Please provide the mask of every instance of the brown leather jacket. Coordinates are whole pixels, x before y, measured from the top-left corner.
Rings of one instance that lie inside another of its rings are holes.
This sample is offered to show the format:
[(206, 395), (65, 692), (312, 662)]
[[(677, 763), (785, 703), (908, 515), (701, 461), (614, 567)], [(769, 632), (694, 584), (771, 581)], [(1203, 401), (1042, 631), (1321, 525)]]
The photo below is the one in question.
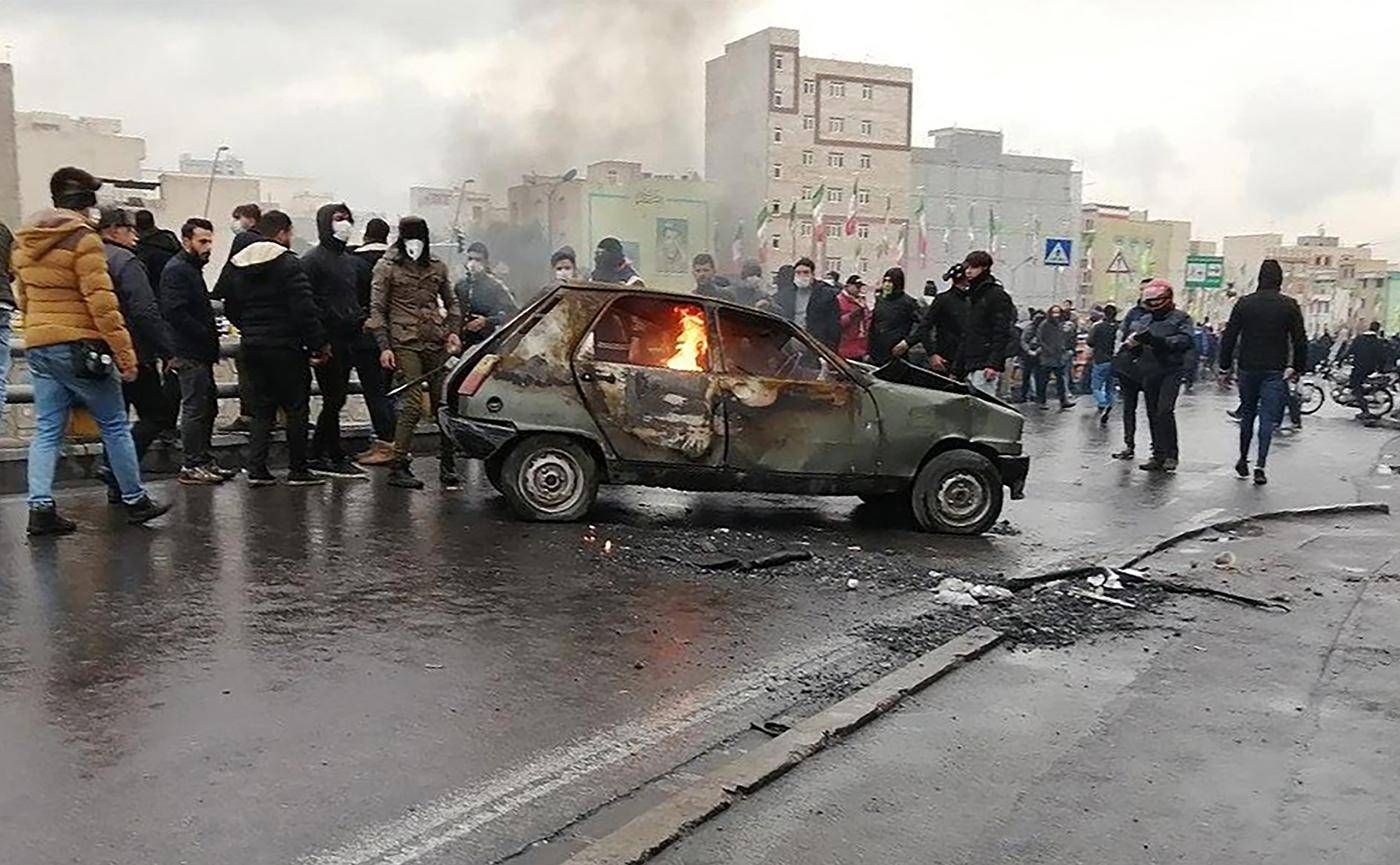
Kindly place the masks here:
[(424, 266), (408, 260), (397, 246), (392, 246), (374, 267), (372, 274), (370, 316), (366, 326), (374, 336), (380, 349), (442, 349), (449, 334), (456, 334), (461, 329), (462, 317), (459, 302), (450, 282), (446, 265), (432, 257)]

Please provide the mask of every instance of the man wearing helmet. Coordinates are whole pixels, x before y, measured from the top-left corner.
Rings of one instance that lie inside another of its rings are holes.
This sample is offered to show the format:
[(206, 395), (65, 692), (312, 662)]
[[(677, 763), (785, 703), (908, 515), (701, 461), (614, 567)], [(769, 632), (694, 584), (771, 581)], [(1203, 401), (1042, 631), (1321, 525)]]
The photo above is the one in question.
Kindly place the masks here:
[(1124, 347), (1133, 357), (1146, 404), (1152, 448), (1152, 458), (1138, 467), (1149, 472), (1172, 472), (1178, 467), (1179, 451), (1175, 407), (1185, 374), (1185, 358), (1193, 343), (1194, 325), (1190, 316), (1174, 306), (1174, 287), (1165, 280), (1155, 279), (1143, 287), (1141, 304), (1147, 313), (1134, 319), (1128, 327)]

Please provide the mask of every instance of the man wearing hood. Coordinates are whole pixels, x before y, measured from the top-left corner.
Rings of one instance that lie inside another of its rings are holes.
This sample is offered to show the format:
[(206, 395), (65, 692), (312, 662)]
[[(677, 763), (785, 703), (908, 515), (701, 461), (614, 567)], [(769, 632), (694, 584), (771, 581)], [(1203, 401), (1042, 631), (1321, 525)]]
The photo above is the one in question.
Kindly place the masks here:
[(267, 464), (271, 430), (278, 411), (285, 412), (289, 460), (288, 484), (309, 485), (324, 483), (324, 478), (310, 472), (307, 449), (311, 367), (326, 362), (328, 346), (317, 306), (301, 262), (289, 248), (294, 234), (291, 219), (281, 211), (271, 210), (261, 215), (254, 239), (230, 259), (225, 298), (225, 313), (240, 331), (244, 368), (255, 397), (251, 416), (247, 481), (251, 488), (276, 484)]
[(50, 189), (54, 207), (32, 216), (17, 234), (11, 256), (16, 304), (22, 315), (26, 355), (34, 387), (35, 430), (28, 453), (29, 535), (70, 534), (77, 526), (59, 515), (52, 494), (54, 473), (71, 408), (80, 403), (96, 420), (130, 523), (147, 523), (170, 509), (151, 500), (141, 486), (139, 465), (127, 420), (121, 382), (136, 380), (139, 361), (113, 288), (101, 242), (90, 221), (101, 182), (84, 170), (65, 166), (51, 176)]
[(871, 364), (883, 365), (895, 358), (906, 358), (912, 342), (916, 341), (917, 333), (922, 317), (922, 310), (917, 300), (905, 293), (905, 275), (903, 269), (895, 266), (885, 272), (869, 325), (869, 355)]
[(1141, 304), (1146, 314), (1134, 317), (1123, 347), (1136, 358), (1136, 365), (1148, 416), (1153, 456), (1138, 468), (1151, 472), (1172, 472), (1177, 469), (1179, 458), (1179, 440), (1175, 414), (1175, 406), (1184, 378), (1184, 362), (1192, 344), (1194, 325), (1190, 316), (1174, 305), (1174, 287), (1166, 280), (1154, 279), (1143, 288)]
[(839, 305), (836, 288), (815, 279), (815, 264), (810, 258), (804, 257), (797, 260), (791, 270), (791, 278), (787, 279), (784, 269), (779, 270), (778, 292), (775, 298), (778, 314), (803, 328), (832, 350), (839, 349), (841, 333)]
[(1218, 363), (1223, 378), (1237, 361), (1240, 404), (1240, 456), (1234, 468), (1240, 478), (1250, 477), (1249, 453), (1256, 417), (1258, 421), (1258, 457), (1254, 472), (1254, 484), (1267, 484), (1266, 464), (1275, 427), (1280, 423), (1288, 402), (1289, 384), (1307, 364), (1307, 338), (1303, 316), (1297, 301), (1282, 293), (1282, 269), (1278, 261), (1266, 258), (1260, 266), (1256, 291), (1242, 298), (1234, 305), (1221, 342)]
[(599, 242), (594, 254), (594, 269), (590, 280), (598, 282), (621, 284), (638, 287), (645, 287), (643, 281), (626, 259), (621, 242), (616, 237), (605, 237)]
[[(374, 437), (368, 449), (356, 457), (356, 462), (368, 466), (389, 464), (393, 458), (392, 443), (395, 427), (395, 421), (392, 403), (387, 396), (388, 380), (379, 364), (379, 350), (372, 334), (366, 327), (361, 330), (352, 348), (352, 361), (370, 417)], [(362, 242), (351, 254), (357, 277), (357, 296), (367, 320), (370, 307), (373, 269), (388, 249), (389, 224), (384, 220), (375, 216), (366, 223)]]
[(181, 251), (180, 241), (173, 231), (157, 227), (153, 215), (150, 210), (142, 209), (133, 214), (137, 236), (133, 252), (145, 268), (149, 279), (154, 284), (158, 284), (161, 273), (168, 261)]
[(992, 273), (993, 259), (989, 252), (976, 250), (966, 256), (963, 263), (963, 278), (966, 284), (965, 309), (962, 314), (963, 340), (953, 363), (954, 375), (986, 393), (995, 394), (1008, 357), (1008, 346), (1013, 344), (1016, 309), (1009, 295)]
[(345, 203), (329, 203), (318, 209), (316, 219), (319, 243), (301, 256), (301, 263), (309, 281), (329, 350), (327, 359), (315, 368), (315, 376), (321, 392), (321, 405), (312, 436), (309, 452), (309, 468), (313, 473), (335, 478), (362, 479), (367, 477), (364, 470), (346, 457), (341, 439), (340, 415), (346, 401), (350, 374), (353, 367), (353, 349), (367, 317), (357, 297), (357, 269), (347, 248), (353, 229), (353, 215)]
[(518, 312), (519, 308), (507, 287), (490, 269), (488, 247), (478, 240), (469, 245), (466, 254), (466, 273), (456, 284), (454, 288), (463, 317), (461, 340), (464, 346), (471, 346), (484, 341)]
[[(428, 248), (429, 228), (421, 217), (407, 216), (400, 220), (397, 240), (374, 267), (369, 325), (381, 352), (381, 367), (395, 373), (399, 382), (411, 381), (432, 372), (428, 392), (433, 419), (437, 420), (447, 357), (460, 353), (462, 315), (457, 293), (453, 290), (445, 264), (432, 256)], [(422, 412), (422, 400), (416, 391), (400, 397), (390, 486), (420, 490), (425, 485), (411, 472), (412, 444)], [(444, 490), (456, 488), (460, 482), (454, 468), (454, 445), (450, 437), (440, 432), (440, 483)]]

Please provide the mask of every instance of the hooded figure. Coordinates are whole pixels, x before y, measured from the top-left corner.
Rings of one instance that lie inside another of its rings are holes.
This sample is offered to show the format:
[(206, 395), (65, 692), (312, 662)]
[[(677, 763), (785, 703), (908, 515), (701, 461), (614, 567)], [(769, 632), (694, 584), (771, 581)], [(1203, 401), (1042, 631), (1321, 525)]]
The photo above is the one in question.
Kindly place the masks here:
[(478, 241), (468, 247), (467, 273), (454, 286), (463, 317), (462, 342), (465, 347), (482, 342), (519, 312), (519, 308), (506, 285), (489, 268), (489, 252), (485, 244)]
[(872, 364), (883, 365), (896, 357), (905, 358), (912, 343), (916, 342), (923, 312), (917, 300), (905, 293), (905, 274), (901, 268), (895, 267), (885, 271), (881, 292), (876, 301), (871, 317), (869, 335), (869, 353)]
[(156, 227), (153, 216), (148, 210), (140, 210), (134, 215), (138, 238), (133, 251), (136, 257), (146, 269), (149, 281), (153, 284), (158, 284), (160, 275), (168, 261), (182, 250), (179, 239), (173, 231)]
[(626, 259), (621, 242), (616, 237), (605, 237), (599, 242), (594, 254), (594, 269), (590, 280), (597, 282), (623, 284), (640, 287), (644, 287), (644, 283)]

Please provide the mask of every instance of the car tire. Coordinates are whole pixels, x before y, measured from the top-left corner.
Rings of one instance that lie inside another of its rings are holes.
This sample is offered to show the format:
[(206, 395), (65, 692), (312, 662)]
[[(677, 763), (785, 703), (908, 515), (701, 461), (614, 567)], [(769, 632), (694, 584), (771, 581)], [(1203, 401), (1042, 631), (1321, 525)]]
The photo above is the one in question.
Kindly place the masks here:
[(926, 531), (952, 534), (973, 535), (985, 533), (999, 519), (1004, 503), (1004, 491), (999, 471), (987, 457), (968, 449), (957, 449), (938, 454), (929, 460), (918, 473), (911, 491), (911, 503), (916, 521)]
[(496, 492), (504, 495), (504, 488), (502, 480), (504, 460), (494, 455), (483, 462), (483, 469), (486, 478)]
[(583, 444), (564, 435), (539, 434), (525, 439), (512, 448), (502, 465), (501, 477), (502, 491), (511, 510), (522, 519), (545, 522), (567, 522), (581, 519), (591, 508), (596, 498), (600, 480), (600, 470), (596, 459)]

